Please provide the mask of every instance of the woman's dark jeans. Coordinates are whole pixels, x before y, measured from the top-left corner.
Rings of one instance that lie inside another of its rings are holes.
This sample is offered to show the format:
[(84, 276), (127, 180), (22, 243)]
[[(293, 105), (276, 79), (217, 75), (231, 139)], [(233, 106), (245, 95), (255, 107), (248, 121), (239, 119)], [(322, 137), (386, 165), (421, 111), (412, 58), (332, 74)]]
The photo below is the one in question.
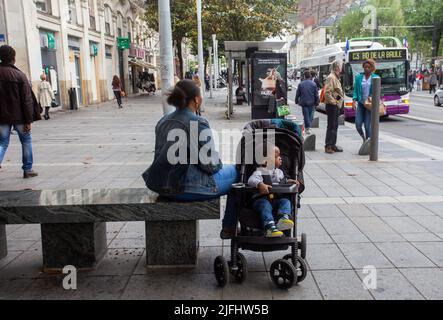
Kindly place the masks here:
[(338, 119), (340, 110), (336, 105), (326, 104), (327, 120), (327, 127), (325, 143), (325, 147), (336, 147), (338, 128)]
[(121, 106), (122, 105), (121, 92), (122, 91), (114, 91), (114, 94), (118, 104), (118, 106)]

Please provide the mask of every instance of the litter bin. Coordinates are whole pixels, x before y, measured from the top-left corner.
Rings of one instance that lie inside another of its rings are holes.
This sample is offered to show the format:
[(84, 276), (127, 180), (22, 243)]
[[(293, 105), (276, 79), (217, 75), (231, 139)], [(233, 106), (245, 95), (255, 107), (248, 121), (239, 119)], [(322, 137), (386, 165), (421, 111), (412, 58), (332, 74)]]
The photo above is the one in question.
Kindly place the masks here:
[(70, 88), (68, 91), (69, 97), (70, 109), (73, 110), (77, 110), (78, 108), (78, 103), (77, 99), (76, 88)]

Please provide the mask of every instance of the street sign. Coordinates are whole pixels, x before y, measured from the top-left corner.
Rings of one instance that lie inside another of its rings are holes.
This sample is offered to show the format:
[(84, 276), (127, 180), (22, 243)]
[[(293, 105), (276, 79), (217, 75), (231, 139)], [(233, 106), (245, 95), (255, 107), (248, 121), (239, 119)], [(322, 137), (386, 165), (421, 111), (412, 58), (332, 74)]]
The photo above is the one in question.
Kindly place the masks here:
[(119, 49), (130, 49), (131, 43), (129, 38), (125, 38), (119, 37), (117, 39), (117, 45)]
[(7, 42), (6, 41), (6, 39), (5, 34), (0, 34), (0, 44)]
[(55, 49), (55, 37), (53, 33), (49, 33), (48, 31), (47, 35), (48, 41), (48, 49)]

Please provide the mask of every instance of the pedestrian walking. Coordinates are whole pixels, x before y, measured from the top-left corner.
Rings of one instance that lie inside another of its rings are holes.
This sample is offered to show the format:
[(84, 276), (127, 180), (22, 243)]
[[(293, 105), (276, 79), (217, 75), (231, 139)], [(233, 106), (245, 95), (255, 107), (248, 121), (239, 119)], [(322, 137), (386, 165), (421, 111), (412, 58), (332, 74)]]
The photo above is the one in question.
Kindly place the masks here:
[(413, 73), (410, 69), (409, 74), (409, 85), (410, 91), (411, 93), (414, 87), (414, 84), (416, 80), (416, 76), (414, 71)]
[(46, 74), (42, 74), (40, 77), (41, 81), (39, 85), (38, 86), (38, 91), (37, 98), (38, 96), (38, 101), (45, 112), (44, 117), (45, 121), (50, 119), (49, 112), (52, 102), (55, 101), (55, 97), (52, 88), (51, 84), (47, 81), (46, 80)]
[[(202, 82), (199, 75), (197, 74), (199, 73), (197, 73), (193, 75), (192, 80), (197, 86), (201, 91), (202, 89)], [(200, 107), (197, 111), (196, 109), (196, 113), (198, 116), (202, 116), (201, 115)]]
[(322, 89), (321, 88), (321, 86), (319, 80), (317, 76), (317, 72), (315, 70), (311, 70), (310, 73), (311, 79), (316, 85), (318, 90)]
[(417, 91), (421, 91), (422, 90), (422, 86), (424, 77), (421, 71), (420, 70), (417, 74), (416, 81), (416, 89)]
[(30, 178), (39, 175), (32, 169), (33, 163), (32, 141), (31, 134), (31, 124), (34, 118), (34, 105), (30, 86), (26, 75), (15, 66), (15, 61), (16, 53), (14, 49), (6, 44), (0, 47), (0, 139), (0, 168), (9, 144), (11, 130), (12, 126), (17, 132), (22, 148), (22, 162), (23, 178)]
[(337, 140), (338, 128), (338, 119), (340, 112), (344, 99), (344, 95), (340, 79), (341, 70), (341, 66), (339, 61), (334, 61), (331, 66), (331, 72), (326, 79), (325, 84), (325, 100), (327, 116), (327, 127), (325, 143), (325, 153), (332, 154), (336, 152), (343, 152), (342, 148), (336, 145)]
[[(378, 78), (378, 75), (374, 74), (376, 67), (375, 61), (371, 59), (364, 61), (363, 66), (364, 72), (357, 75), (354, 82), (353, 105), (353, 110), (356, 111), (355, 122), (356, 129), (359, 134), (362, 138), (364, 142), (371, 137), (371, 111), (365, 107), (365, 103), (369, 97), (372, 97), (372, 78)], [(364, 132), (363, 129), (363, 124), (364, 126)]]
[(112, 83), (112, 89), (113, 91), (118, 104), (119, 109), (120, 108), (123, 108), (122, 103), (122, 97), (124, 94), (124, 93), (120, 79), (117, 75), (114, 75)]
[(429, 93), (432, 94), (436, 92), (436, 87), (438, 83), (438, 81), (436, 73), (433, 71), (431, 71), (429, 78), (429, 83), (430, 89)]
[(307, 69), (304, 73), (304, 80), (300, 84), (297, 89), (296, 94), (295, 103), (301, 106), (303, 114), (304, 119), (305, 131), (307, 134), (311, 134), (311, 128), (314, 114), (315, 110), (315, 107), (319, 105), (319, 97), (317, 85), (311, 80), (311, 74)]

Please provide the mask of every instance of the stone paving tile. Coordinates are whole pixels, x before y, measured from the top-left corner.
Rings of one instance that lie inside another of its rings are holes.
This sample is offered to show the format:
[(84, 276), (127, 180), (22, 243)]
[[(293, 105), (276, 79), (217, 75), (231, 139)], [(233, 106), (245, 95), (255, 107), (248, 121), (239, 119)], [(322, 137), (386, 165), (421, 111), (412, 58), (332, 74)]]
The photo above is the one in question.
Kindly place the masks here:
[(11, 262), (2, 269), (0, 273), (0, 279), (25, 278), (32, 278), (43, 277), (46, 275), (42, 273), (42, 256), (41, 252), (30, 251), (26, 251)]
[(177, 275), (175, 279), (174, 290), (173, 289), (172, 299), (177, 300), (220, 300), (222, 296), (223, 289), (219, 287), (215, 278), (213, 274), (193, 274), (183, 273)]
[(420, 267), (435, 267), (435, 264), (431, 262), (428, 258), (421, 253), (413, 246), (409, 243), (405, 242), (386, 242), (382, 243), (376, 243), (376, 245), (383, 253), (397, 268)]
[(32, 283), (33, 282), (28, 279), (10, 279), (6, 280), (0, 280), (0, 300), (16, 300), (20, 298), (28, 289), (31, 285)]
[(423, 216), (434, 215), (431, 211), (418, 204), (414, 203), (396, 203), (392, 205), (401, 211), (408, 216)]
[(310, 236), (317, 235), (324, 236), (322, 235), (327, 235), (327, 233), (317, 218), (300, 218), (298, 221), (298, 233), (306, 233), (310, 235)]
[(123, 292), (123, 290), (129, 280), (129, 276), (109, 276), (87, 277), (83, 275), (78, 275), (77, 282), (77, 290), (65, 290), (63, 287), (63, 277), (61, 276), (52, 277), (41, 279), (35, 279), (29, 288), (19, 299), (34, 300), (58, 299), (67, 300), (79, 300), (99, 300), (118, 299)]
[(438, 241), (440, 242), (418, 242), (413, 244), (416, 248), (439, 267), (443, 267), (443, 241)]
[(442, 218), (438, 216), (415, 216), (417, 217), (412, 217), (412, 218), (424, 227), (431, 231), (431, 232), (438, 233), (443, 233), (443, 218)]
[(333, 218), (338, 217), (344, 217), (344, 215), (342, 211), (335, 205), (331, 205), (327, 204), (329, 205), (310, 205), (310, 207), (315, 216), (319, 218), (324, 218), (329, 217)]
[(401, 268), (400, 271), (420, 292), (426, 299), (433, 300), (443, 300), (443, 270), (436, 268), (415, 268), (405, 269)]
[(287, 290), (283, 290), (279, 288), (274, 285), (271, 286), (272, 296), (273, 300), (322, 300), (323, 298), (314, 280), (311, 272), (308, 272), (306, 278), (301, 282)]
[(426, 233), (402, 233), (401, 236), (406, 240), (410, 242), (432, 242), (439, 241), (443, 240), (441, 239), (436, 235), (428, 232)]
[(435, 214), (441, 217), (443, 217), (443, 203), (423, 203), (420, 205), (431, 211)]
[(10, 240), (14, 239), (19, 240), (32, 240), (36, 241), (40, 239), (41, 237), (41, 229), (39, 224), (31, 224), (27, 225), (23, 225), (23, 227), (18, 229), (10, 234), (8, 235), (7, 239)]
[(199, 220), (199, 240), (201, 246), (222, 246), (222, 240), (220, 237), (220, 231), (222, 227), (222, 220), (216, 220), (212, 219), (210, 220)]
[(310, 244), (307, 255), (307, 262), (311, 270), (332, 270), (347, 269), (351, 269), (351, 266), (344, 256), (338, 248), (336, 244)]
[(373, 243), (346, 243), (344, 244), (338, 244), (339, 248), (343, 253), (345, 257), (355, 269), (361, 269), (367, 266), (373, 265), (377, 268), (391, 268), (395, 267), (392, 264)]
[(139, 261), (143, 254), (144, 249), (108, 249), (106, 255), (98, 265), (95, 270), (86, 272), (87, 276), (116, 276), (120, 275), (124, 276), (128, 276), (132, 275)]
[[(240, 253), (246, 258), (248, 267), (248, 271), (253, 272), (262, 272), (266, 271), (265, 263), (262, 252), (257, 252), (244, 250), (240, 250)], [(223, 251), (223, 255), (228, 262), (230, 259), (230, 249), (224, 250)]]
[(7, 256), (2, 259), (0, 259), (0, 270), (6, 266), (23, 253), (25, 251), (14, 251), (8, 250), (8, 252)]
[(353, 270), (327, 270), (323, 271), (314, 271), (312, 272), (316, 282), (325, 300), (372, 300), (373, 298), (368, 291), (369, 290), (364, 289), (362, 282)]
[(319, 218), (319, 220), (323, 227), (325, 228), (329, 235), (333, 236), (336, 235), (342, 235), (361, 234), (361, 233), (357, 227), (352, 223), (352, 221), (345, 217), (346, 218)]
[[(424, 298), (422, 294), (403, 276), (401, 272), (396, 269), (383, 269), (377, 268), (377, 283), (376, 281), (377, 288), (369, 290), (376, 300), (423, 300)], [(359, 277), (363, 280), (366, 275), (361, 272), (358, 272)]]
[(367, 237), (362, 233), (357, 233), (359, 234), (355, 234), (335, 235), (331, 235), (331, 236), (335, 243), (339, 244), (348, 243), (366, 243), (370, 242), (369, 238)]
[(7, 245), (8, 251), (25, 251), (31, 248), (37, 241), (33, 240), (16, 240), (10, 239), (12, 240), (7, 240)]
[(351, 217), (375, 217), (375, 214), (366, 207), (365, 205), (361, 204), (338, 204), (337, 206), (346, 216)]
[(5, 225), (6, 230), (6, 234), (7, 236), (11, 234), (24, 226), (25, 225)]
[(428, 232), (428, 231), (410, 217), (382, 217), (383, 222), (384, 221), (392, 228), (397, 232), (402, 234), (403, 233), (423, 233)]
[(406, 215), (396, 208), (391, 204), (379, 204), (375, 203), (373, 204), (366, 204), (367, 207), (376, 215), (380, 217), (403, 216)]
[(117, 236), (116, 234), (116, 239), (127, 238), (133, 238), (131, 239), (139, 238), (144, 239), (145, 237), (145, 223), (143, 222), (136, 222), (130, 221), (132, 222), (128, 222), (119, 230)]
[(377, 217), (350, 217), (350, 218), (363, 233), (368, 236), (372, 234), (395, 234), (395, 231), (384, 222), (381, 218)]
[(272, 299), (272, 295), (271, 286), (274, 286), (267, 272), (250, 272), (246, 280), (242, 284), (236, 283), (233, 279), (223, 288), (223, 292), (222, 299), (227, 300), (268, 300)]
[(123, 239), (115, 238), (108, 246), (108, 248), (145, 248), (146, 246), (146, 242), (144, 238), (140, 239), (141, 238), (136, 238), (132, 239), (124, 238)]

